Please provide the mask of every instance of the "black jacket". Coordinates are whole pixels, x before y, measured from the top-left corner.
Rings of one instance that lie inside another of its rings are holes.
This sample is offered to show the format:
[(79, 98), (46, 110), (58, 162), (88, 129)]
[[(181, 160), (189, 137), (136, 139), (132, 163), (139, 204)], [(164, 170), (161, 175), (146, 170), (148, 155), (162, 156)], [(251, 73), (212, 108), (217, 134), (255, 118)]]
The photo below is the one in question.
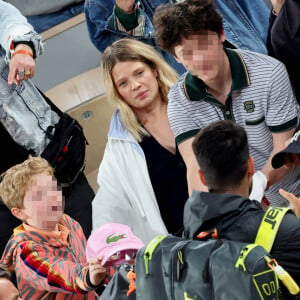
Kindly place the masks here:
[[(184, 213), (184, 234), (185, 238), (193, 239), (202, 231), (212, 231), (215, 227), (218, 233), (218, 237), (221, 238), (249, 243), (253, 243), (255, 239), (264, 212), (260, 207), (258, 202), (249, 200), (237, 195), (200, 192), (194, 191), (192, 195), (186, 203)], [(280, 226), (271, 251), (271, 255), (288, 271), (300, 286), (300, 220), (293, 213), (287, 213)]]
[(269, 54), (284, 63), (286, 67), (299, 104), (300, 102), (300, 82), (299, 78), (300, 60), (300, 0), (286, 0), (285, 1), (277, 17), (271, 12), (269, 23), (269, 28), (268, 41), (267, 45)]

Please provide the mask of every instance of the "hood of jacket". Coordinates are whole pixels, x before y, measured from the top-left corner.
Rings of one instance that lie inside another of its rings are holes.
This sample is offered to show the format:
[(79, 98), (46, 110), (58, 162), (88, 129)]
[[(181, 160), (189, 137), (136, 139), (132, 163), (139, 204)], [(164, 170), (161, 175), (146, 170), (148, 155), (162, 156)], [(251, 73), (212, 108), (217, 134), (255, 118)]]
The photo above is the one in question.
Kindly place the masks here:
[(193, 191), (185, 206), (184, 213), (184, 237), (187, 238), (192, 239), (203, 231), (210, 232), (216, 228), (217, 232), (219, 238), (235, 239), (241, 241), (245, 241), (249, 240), (249, 235), (255, 239), (256, 233), (261, 219), (264, 214), (263, 210), (260, 207), (259, 202), (250, 200), (234, 194), (221, 194), (217, 193)]
[(130, 142), (137, 143), (137, 142), (133, 136), (127, 129), (124, 125), (122, 119), (121, 115), (119, 110), (118, 109), (114, 111), (112, 115), (109, 129), (108, 134), (108, 138), (111, 139), (115, 139), (122, 140)]

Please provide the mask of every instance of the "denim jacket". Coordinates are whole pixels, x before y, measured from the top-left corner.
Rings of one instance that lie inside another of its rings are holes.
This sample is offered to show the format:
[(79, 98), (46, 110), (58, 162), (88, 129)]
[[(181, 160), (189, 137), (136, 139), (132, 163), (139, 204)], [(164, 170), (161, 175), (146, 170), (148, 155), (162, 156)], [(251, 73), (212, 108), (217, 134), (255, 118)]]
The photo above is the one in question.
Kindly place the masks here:
[(49, 142), (45, 134), (48, 126), (56, 124), (59, 119), (58, 115), (52, 111), (50, 107), (45, 101), (31, 81), (22, 82), (20, 86), (12, 85), (8, 85), (7, 80), (9, 68), (4, 58), (6, 52), (6, 60), (10, 59), (10, 45), (12, 41), (31, 41), (35, 47), (36, 55), (41, 54), (43, 49), (40, 36), (35, 32), (31, 26), (15, 7), (7, 3), (0, 1), (0, 97), (0, 121), (15, 142), (28, 150), (32, 150), (37, 155), (41, 154), (45, 147)]
[[(262, 53), (267, 55), (266, 45), (269, 11), (267, 5), (261, 0), (215, 0), (216, 7), (223, 17), (223, 24), (227, 40), (237, 47)], [(114, 20), (117, 18), (114, 12), (115, 0), (85, 0), (85, 10), (87, 25), (90, 37), (93, 43), (98, 50), (102, 52), (113, 42), (118, 39), (125, 37), (134, 37), (125, 31), (118, 30), (115, 25), (118, 23)], [(144, 17), (139, 19), (144, 21), (143, 35), (134, 35), (135, 38), (147, 43), (155, 46), (154, 35), (154, 28), (152, 22), (154, 12), (156, 7), (170, 2), (169, 0), (140, 0), (140, 14)], [(184, 71), (183, 66), (178, 64), (174, 58), (168, 53), (161, 51), (167, 62), (177, 70), (180, 74)]]
[(15, 7), (10, 4), (0, 0), (0, 42), (1, 48), (0, 55), (3, 55), (3, 50), (6, 54), (6, 59), (9, 60), (11, 56), (10, 46), (12, 41), (17, 42), (21, 41), (32, 42), (35, 49), (36, 56), (39, 56), (43, 51), (43, 46), (41, 42), (41, 38), (34, 30), (32, 26), (28, 23), (26, 19)]
[(48, 126), (53, 126), (59, 121), (59, 117), (46, 102), (34, 85), (30, 80), (21, 82), (20, 86), (12, 85), (8, 85), (7, 81), (8, 73), (8, 66), (2, 56), (0, 58), (0, 121), (15, 142), (28, 150), (32, 150), (36, 156), (41, 154), (41, 153), (49, 142), (49, 140), (46, 136), (46, 133)]
[(223, 18), (223, 25), (226, 37), (227, 40), (238, 48), (252, 51), (264, 54), (267, 54), (266, 41), (267, 43), (268, 23), (270, 10), (264, 2), (263, 0), (215, 0), (215, 4), (219, 12)]

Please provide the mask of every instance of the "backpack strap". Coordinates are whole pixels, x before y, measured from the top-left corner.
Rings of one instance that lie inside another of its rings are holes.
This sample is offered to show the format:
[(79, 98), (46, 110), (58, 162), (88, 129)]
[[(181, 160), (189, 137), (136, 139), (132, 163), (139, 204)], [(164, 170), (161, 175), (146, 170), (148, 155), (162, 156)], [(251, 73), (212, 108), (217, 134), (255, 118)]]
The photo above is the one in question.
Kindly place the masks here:
[(265, 213), (260, 224), (254, 243), (260, 245), (265, 248), (266, 251), (270, 252), (271, 250), (276, 236), (280, 225), (284, 217), (288, 211), (293, 211), (289, 208), (275, 207), (269, 207), (267, 211)]

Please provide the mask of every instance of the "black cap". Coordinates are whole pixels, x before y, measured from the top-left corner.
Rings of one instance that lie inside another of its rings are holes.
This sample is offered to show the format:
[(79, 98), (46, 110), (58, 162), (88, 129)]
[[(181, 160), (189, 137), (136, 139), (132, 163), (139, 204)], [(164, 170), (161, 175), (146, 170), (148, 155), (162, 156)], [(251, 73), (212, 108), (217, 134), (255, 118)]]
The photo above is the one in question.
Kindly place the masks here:
[(278, 153), (273, 156), (272, 161), (272, 165), (274, 169), (275, 169), (279, 168), (284, 165), (285, 155), (288, 153), (296, 154), (300, 154), (300, 130), (296, 132), (288, 146), (285, 149)]

